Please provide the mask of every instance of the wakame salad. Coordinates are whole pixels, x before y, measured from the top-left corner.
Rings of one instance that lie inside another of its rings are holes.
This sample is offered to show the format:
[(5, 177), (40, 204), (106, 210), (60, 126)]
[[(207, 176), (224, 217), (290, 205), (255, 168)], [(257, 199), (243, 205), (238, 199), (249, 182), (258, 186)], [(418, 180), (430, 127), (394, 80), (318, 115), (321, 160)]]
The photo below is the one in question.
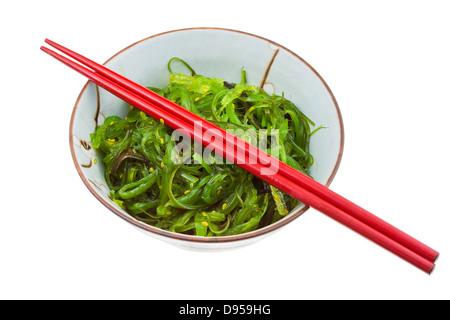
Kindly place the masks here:
[[(192, 161), (175, 161), (171, 155), (177, 142), (172, 139), (173, 129), (131, 106), (125, 119), (110, 115), (91, 135), (91, 144), (103, 156), (106, 183), (110, 189), (110, 198), (133, 217), (155, 227), (174, 232), (200, 236), (225, 236), (245, 233), (271, 224), (283, 218), (299, 202), (256, 177), (234, 164), (205, 161), (192, 143)], [(247, 83), (245, 69), (241, 70), (241, 83), (229, 83), (225, 80), (198, 75), (186, 62), (178, 58), (172, 58), (167, 65), (170, 73), (169, 84), (164, 88), (154, 88), (150, 89), (227, 131), (240, 129), (257, 135), (264, 129), (268, 137), (276, 131), (276, 139), (267, 139), (267, 153), (278, 156), (280, 160), (307, 174), (314, 160), (309, 151), (310, 136), (318, 129), (313, 131), (315, 124), (292, 103), (282, 95), (269, 94), (262, 89)], [(189, 75), (173, 72), (171, 66), (175, 61), (183, 64), (191, 71)]]

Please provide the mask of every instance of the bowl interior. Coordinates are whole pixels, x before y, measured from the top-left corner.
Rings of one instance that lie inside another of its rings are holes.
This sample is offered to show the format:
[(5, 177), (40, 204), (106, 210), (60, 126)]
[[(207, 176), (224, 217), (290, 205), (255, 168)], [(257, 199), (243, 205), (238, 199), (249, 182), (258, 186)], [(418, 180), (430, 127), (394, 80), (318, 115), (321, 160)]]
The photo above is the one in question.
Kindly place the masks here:
[[(148, 38), (134, 44), (115, 55), (105, 64), (111, 69), (144, 86), (163, 87), (168, 84), (169, 72), (166, 65), (172, 57), (178, 57), (189, 63), (198, 74), (225, 79), (229, 82), (240, 82), (241, 68), (246, 70), (249, 84), (259, 85), (266, 78), (264, 88), (269, 92), (282, 93), (290, 100), (318, 126), (326, 127), (312, 136), (310, 148), (315, 161), (311, 169), (311, 175), (322, 184), (329, 185), (335, 174), (341, 158), (343, 143), (343, 127), (340, 112), (334, 97), (326, 84), (316, 71), (297, 55), (282, 46), (258, 36), (236, 31), (217, 29), (200, 28), (173, 31)], [(114, 212), (128, 221), (149, 231), (157, 230), (134, 219), (108, 198), (109, 191), (104, 178), (104, 167), (98, 153), (90, 145), (90, 134), (93, 133), (97, 124), (102, 124), (105, 118), (112, 115), (125, 116), (129, 109), (129, 105), (113, 95), (91, 83), (87, 83), (80, 94), (74, 109), (70, 130), (72, 155), (79, 174), (92, 193), (104, 204)], [(288, 215), (291, 219), (298, 216), (305, 209), (299, 206)], [(175, 71), (184, 72), (183, 66), (173, 64)], [(280, 225), (286, 223), (285, 219), (278, 221)], [(272, 229), (278, 227), (273, 225), (265, 228)]]

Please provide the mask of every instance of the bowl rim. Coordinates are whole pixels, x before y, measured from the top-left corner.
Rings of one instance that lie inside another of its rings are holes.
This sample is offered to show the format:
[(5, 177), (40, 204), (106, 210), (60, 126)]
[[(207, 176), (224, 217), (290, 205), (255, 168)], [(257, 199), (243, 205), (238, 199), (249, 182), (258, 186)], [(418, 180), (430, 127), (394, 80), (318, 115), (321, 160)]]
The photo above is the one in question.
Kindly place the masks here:
[[(81, 166), (76, 157), (73, 140), (74, 136), (73, 131), (74, 119), (77, 111), (78, 105), (90, 81), (87, 81), (79, 94), (74, 106), (70, 120), (69, 135), (69, 141), (72, 158), (77, 171), (89, 191), (106, 207), (118, 216), (136, 227), (153, 234), (175, 240), (179, 240), (191, 242), (206, 243), (232, 242), (254, 238), (265, 235), (278, 229), (288, 224), (297, 218), (310, 208), (305, 206), (296, 212), (287, 216), (276, 222), (265, 227), (241, 234), (226, 236), (206, 237), (177, 233), (157, 228), (139, 221), (124, 213), (119, 210), (101, 196), (84, 175)], [(176, 29), (160, 33), (147, 37), (132, 44), (119, 51), (103, 63), (106, 64), (119, 55), (138, 44), (151, 39), (173, 33), (197, 30), (214, 30), (238, 33), (248, 36), (254, 37), (265, 41), (288, 52), (298, 59), (314, 73), (325, 87), (332, 100), (335, 107), (339, 123), (341, 137), (339, 151), (334, 168), (327, 181), (324, 186), (329, 187), (336, 174), (342, 159), (344, 142), (344, 131), (342, 115), (336, 99), (330, 88), (322, 77), (313, 67), (297, 54), (289, 49), (269, 39), (250, 33), (238, 30), (214, 27), (194, 27), (188, 28)]]

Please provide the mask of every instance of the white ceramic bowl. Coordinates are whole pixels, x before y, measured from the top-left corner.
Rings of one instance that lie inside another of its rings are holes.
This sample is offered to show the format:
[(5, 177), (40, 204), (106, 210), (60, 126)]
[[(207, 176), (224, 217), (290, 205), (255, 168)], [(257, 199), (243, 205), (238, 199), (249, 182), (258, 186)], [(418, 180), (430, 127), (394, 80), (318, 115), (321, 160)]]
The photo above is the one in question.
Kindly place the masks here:
[[(172, 31), (149, 37), (126, 48), (115, 55), (104, 64), (111, 69), (144, 86), (163, 87), (167, 85), (169, 76), (166, 63), (173, 57), (178, 57), (188, 62), (198, 74), (225, 79), (229, 82), (240, 82), (241, 68), (245, 68), (250, 84), (258, 85), (266, 78), (264, 88), (269, 92), (282, 93), (318, 125), (326, 126), (312, 137), (310, 150), (315, 159), (315, 163), (311, 169), (311, 175), (322, 184), (329, 186), (339, 166), (343, 149), (343, 123), (337, 103), (327, 84), (313, 68), (295, 53), (274, 42), (258, 36), (239, 31), (211, 28), (194, 28)], [(74, 108), (70, 126), (70, 142), (73, 159), (78, 172), (87, 187), (97, 199), (113, 212), (137, 228), (160, 239), (187, 249), (204, 250), (218, 250), (239, 247), (261, 239), (300, 216), (307, 208), (301, 205), (294, 209), (283, 219), (273, 224), (251, 232), (234, 236), (210, 237), (200, 237), (169, 232), (146, 224), (135, 219), (110, 200), (109, 191), (104, 178), (104, 166), (96, 151), (90, 146), (90, 133), (94, 132), (96, 124), (102, 124), (105, 118), (112, 115), (125, 116), (129, 109), (129, 105), (107, 92), (88, 82), (81, 91)]]

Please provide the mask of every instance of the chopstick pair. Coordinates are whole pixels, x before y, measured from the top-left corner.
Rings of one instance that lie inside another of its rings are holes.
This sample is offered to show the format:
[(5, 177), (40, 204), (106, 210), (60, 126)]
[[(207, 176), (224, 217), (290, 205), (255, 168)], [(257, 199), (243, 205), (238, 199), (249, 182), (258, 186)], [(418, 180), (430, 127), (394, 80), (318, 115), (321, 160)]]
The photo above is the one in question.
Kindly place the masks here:
[[(89, 69), (45, 47), (41, 47), (42, 50), (85, 76), (93, 82), (156, 119), (162, 119), (170, 128), (182, 130), (193, 139), (212, 149), (218, 154), (222, 155), (244, 169), (307, 205), (314, 208), (369, 239), (426, 272), (431, 273), (434, 268), (434, 263), (439, 253), (348, 200), (332, 191), (323, 185), (284, 163), (183, 108), (169, 100), (80, 55), (46, 38), (45, 42), (62, 52), (90, 68)], [(209, 133), (213, 129), (221, 134), (224, 140), (218, 141)], [(269, 170), (271, 174), (260, 174)], [(197, 130), (199, 122), (202, 130)]]

